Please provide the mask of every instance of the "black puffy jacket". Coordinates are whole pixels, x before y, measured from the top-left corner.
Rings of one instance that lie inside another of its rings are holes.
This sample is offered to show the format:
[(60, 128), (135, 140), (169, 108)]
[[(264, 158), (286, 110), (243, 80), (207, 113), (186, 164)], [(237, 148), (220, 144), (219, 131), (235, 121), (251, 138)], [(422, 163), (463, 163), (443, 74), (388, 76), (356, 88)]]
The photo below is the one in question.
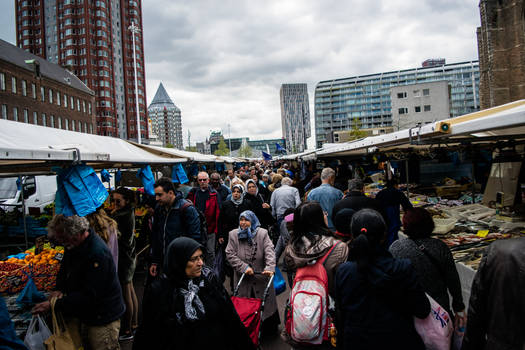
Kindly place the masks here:
[(426, 349), (415, 329), (413, 317), (425, 318), (430, 313), (430, 304), (418, 282), (417, 276), (409, 260), (403, 259), (394, 259), (390, 253), (382, 248), (378, 248), (375, 255), (366, 272), (358, 271), (356, 262), (350, 261), (339, 266), (336, 276), (336, 307), (338, 314), (337, 324), (338, 332), (338, 348), (355, 350), (362, 349)]

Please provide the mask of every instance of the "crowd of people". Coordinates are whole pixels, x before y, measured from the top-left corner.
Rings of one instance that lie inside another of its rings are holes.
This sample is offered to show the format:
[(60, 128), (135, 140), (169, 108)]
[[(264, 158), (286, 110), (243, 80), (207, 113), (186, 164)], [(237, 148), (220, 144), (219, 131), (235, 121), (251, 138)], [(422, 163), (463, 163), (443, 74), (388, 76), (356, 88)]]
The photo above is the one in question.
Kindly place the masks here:
[[(375, 199), (365, 196), (363, 178), (357, 177), (343, 179), (349, 186), (341, 188), (337, 172), (328, 166), (318, 173), (312, 169), (293, 169), (286, 165), (257, 163), (224, 173), (199, 171), (194, 187), (174, 183), (170, 178), (162, 177), (154, 183), (155, 197), (142, 199), (150, 214), (144, 224), (150, 246), (147, 262), (147, 283), (141, 305), (142, 319), (138, 318), (139, 303), (133, 285), (136, 262), (134, 205), (135, 193), (125, 188), (117, 188), (112, 194), (113, 210), (107, 214), (103, 207), (86, 217), (56, 215), (49, 224), (49, 237), (66, 248), (57, 281), (57, 291), (52, 293), (49, 300), (35, 306), (33, 313), (47, 312), (53, 304), (66, 318), (77, 319), (85, 349), (119, 349), (119, 340), (133, 340), (133, 349), (251, 349), (254, 344), (230, 300), (231, 293), (242, 278), (237, 295), (248, 298), (263, 298), (268, 279), (275, 273), (277, 266), (287, 272), (289, 287), (298, 290), (309, 285), (299, 283), (307, 268), (322, 266), (326, 279), (317, 281), (326, 287), (329, 307), (320, 332), (308, 347), (352, 349), (424, 349), (425, 345), (414, 326), (414, 318), (425, 319), (430, 313), (429, 295), (447, 311), (458, 329), (467, 326), (463, 349), (522, 349), (524, 335), (511, 332), (519, 325), (523, 326), (523, 314), (509, 316), (490, 304), (505, 286), (492, 287), (490, 278), (513, 278), (490, 263), (505, 266), (503, 251), (513, 256), (521, 254), (513, 269), (517, 279), (523, 280), (524, 252), (500, 243), (490, 251), (500, 250), (498, 257), (484, 258), (473, 287), (468, 321), (459, 278), (450, 250), (444, 243), (430, 237), (434, 228), (432, 217), (424, 208), (414, 208), (392, 178)], [(286, 310), (279, 310), (273, 285), (269, 290), (262, 318), (262, 335), (275, 334), (283, 323), (281, 337), (295, 349), (307, 345), (293, 329), (294, 300), (289, 300)], [(517, 308), (523, 310), (520, 285), (513, 293)], [(401, 226), (408, 239), (398, 239), (398, 232)], [(400, 206), (404, 214), (400, 221)], [(225, 288), (226, 278), (231, 286)]]

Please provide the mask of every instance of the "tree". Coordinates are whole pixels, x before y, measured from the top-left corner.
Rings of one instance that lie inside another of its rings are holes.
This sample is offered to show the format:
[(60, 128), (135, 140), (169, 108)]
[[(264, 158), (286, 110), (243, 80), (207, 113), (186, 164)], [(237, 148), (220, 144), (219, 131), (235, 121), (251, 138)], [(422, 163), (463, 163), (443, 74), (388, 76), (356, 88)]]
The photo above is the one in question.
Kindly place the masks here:
[(367, 136), (369, 134), (365, 131), (361, 130), (362, 122), (356, 117), (352, 119), (351, 129), (349, 135), (349, 141), (350, 141), (362, 138)]
[(167, 143), (165, 147), (168, 148), (174, 148), (174, 145), (170, 143)]
[(184, 149), (187, 151), (193, 152), (197, 152), (197, 147), (195, 146), (188, 146)]
[(218, 149), (214, 152), (215, 155), (220, 156), (225, 156), (229, 155), (229, 150), (227, 146), (223, 137), (221, 137), (218, 145)]
[(243, 157), (248, 158), (252, 157), (253, 153), (253, 152), (252, 148), (248, 145), (242, 145), (238, 153), (240, 157)]

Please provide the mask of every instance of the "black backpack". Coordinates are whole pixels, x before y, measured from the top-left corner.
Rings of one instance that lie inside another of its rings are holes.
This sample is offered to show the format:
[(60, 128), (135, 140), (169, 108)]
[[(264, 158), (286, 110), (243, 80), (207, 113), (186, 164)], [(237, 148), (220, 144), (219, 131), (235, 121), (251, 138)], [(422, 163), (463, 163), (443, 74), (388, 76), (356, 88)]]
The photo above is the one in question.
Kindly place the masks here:
[(184, 200), (186, 202), (180, 207), (181, 211), (183, 211), (187, 208), (191, 206), (193, 206), (197, 212), (199, 217), (200, 225), (201, 242), (199, 242), (205, 246), (206, 246), (207, 240), (207, 225), (206, 218), (203, 212), (198, 209), (198, 208), (194, 206), (192, 202), (188, 200)]

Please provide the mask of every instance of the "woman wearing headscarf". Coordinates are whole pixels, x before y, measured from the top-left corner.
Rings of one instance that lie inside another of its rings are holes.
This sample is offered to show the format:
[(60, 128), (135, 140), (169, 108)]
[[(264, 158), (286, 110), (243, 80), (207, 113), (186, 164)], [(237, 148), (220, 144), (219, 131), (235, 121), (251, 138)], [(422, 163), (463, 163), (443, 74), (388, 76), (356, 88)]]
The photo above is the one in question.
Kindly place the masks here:
[[(239, 297), (252, 297), (262, 299), (269, 277), (273, 275), (275, 270), (275, 256), (274, 247), (266, 229), (262, 228), (256, 215), (251, 211), (248, 210), (241, 213), (239, 219), (239, 227), (229, 233), (229, 240), (226, 250), (226, 256), (234, 271), (234, 283), (237, 284), (242, 274), (245, 273), (246, 275), (241, 284), (239, 290)], [(263, 333), (268, 333), (276, 332), (280, 322), (277, 307), (275, 291), (272, 283), (262, 316), (263, 322)], [(256, 275), (255, 272), (262, 272), (262, 275)]]
[(250, 179), (246, 181), (246, 192), (244, 195), (243, 202), (247, 210), (252, 211), (257, 217), (260, 223), (263, 228), (268, 229), (274, 222), (271, 212), (271, 208), (269, 204), (265, 202), (263, 197), (259, 192), (259, 188), (257, 184), (254, 180)]
[(337, 348), (357, 350), (362, 349), (426, 349), (424, 344), (414, 327), (414, 317), (425, 319), (430, 312), (430, 304), (419, 283), (416, 273), (408, 259), (394, 259), (386, 248), (387, 225), (380, 213), (371, 209), (363, 209), (352, 215), (351, 232), (354, 237), (350, 245), (349, 260), (338, 268), (335, 281), (338, 336)]
[(181, 237), (172, 241), (168, 247), (164, 263), (164, 274), (147, 289), (143, 301), (143, 320), (136, 334), (133, 349), (190, 349), (194, 350), (205, 349), (254, 349), (253, 344), (244, 326), (241, 322), (226, 291), (210, 269), (204, 265), (203, 256), (203, 246), (191, 238)]

